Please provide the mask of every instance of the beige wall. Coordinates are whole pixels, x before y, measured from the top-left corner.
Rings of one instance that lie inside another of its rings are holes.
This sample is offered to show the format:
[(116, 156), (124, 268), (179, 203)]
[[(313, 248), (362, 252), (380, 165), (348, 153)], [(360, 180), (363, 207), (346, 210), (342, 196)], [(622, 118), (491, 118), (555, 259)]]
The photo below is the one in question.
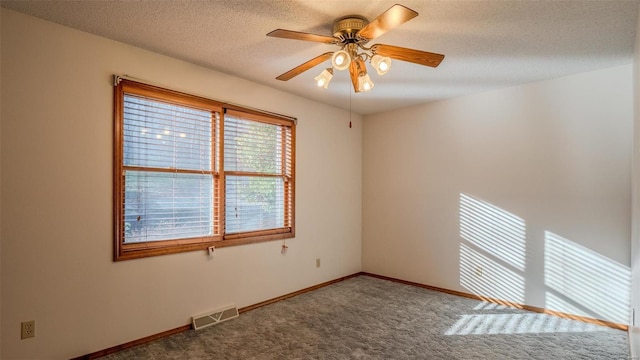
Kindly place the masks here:
[[(232, 303), (243, 307), (361, 270), (362, 118), (354, 114), (354, 127), (349, 130), (347, 112), (187, 63), (2, 9), (2, 111), (1, 153), (2, 197), (2, 358), (67, 358), (85, 354), (187, 324), (192, 315)], [(297, 117), (297, 167), (296, 238), (287, 241), (288, 255), (280, 255), (280, 241), (220, 249), (211, 261), (204, 251), (113, 263), (112, 258), (112, 74), (127, 74), (191, 93)], [(37, 337), (29, 340), (19, 340), (20, 321), (36, 319)], [(314, 266), (317, 257), (322, 258), (320, 269)]]
[(365, 117), (363, 179), (363, 271), (369, 272), (455, 290), (479, 294), (551, 309), (624, 323), (628, 323), (630, 271), (629, 267), (632, 122), (632, 65), (623, 66), (464, 97)]
[[(241, 307), (362, 270), (412, 281), (626, 323), (629, 300), (632, 102), (636, 100), (636, 122), (639, 117), (637, 97), (632, 98), (631, 66), (624, 66), (368, 116), (364, 124), (357, 115), (352, 129), (347, 128), (349, 113), (286, 93), (160, 55), (1, 9), (1, 35), (0, 194), (1, 358), (70, 358), (187, 324), (191, 315), (233, 302)], [(112, 263), (111, 175), (112, 89), (110, 75), (116, 73), (139, 77), (178, 90), (298, 117), (296, 238), (288, 241), (289, 254), (281, 256), (278, 242), (219, 249), (215, 260), (199, 252)], [(37, 338), (19, 340), (19, 322), (32, 319), (37, 321)], [(638, 239), (634, 236), (634, 286), (638, 287)], [(636, 54), (634, 85), (639, 86), (638, 58)], [(322, 258), (322, 268), (315, 269), (316, 257)], [(604, 301), (610, 297), (619, 301), (615, 306)]]
[(634, 140), (633, 163), (633, 202), (632, 221), (633, 227), (631, 251), (632, 279), (632, 308), (635, 309), (635, 326), (630, 328), (631, 355), (640, 358), (640, 20), (637, 25), (633, 74), (634, 94), (633, 100), (634, 102)]

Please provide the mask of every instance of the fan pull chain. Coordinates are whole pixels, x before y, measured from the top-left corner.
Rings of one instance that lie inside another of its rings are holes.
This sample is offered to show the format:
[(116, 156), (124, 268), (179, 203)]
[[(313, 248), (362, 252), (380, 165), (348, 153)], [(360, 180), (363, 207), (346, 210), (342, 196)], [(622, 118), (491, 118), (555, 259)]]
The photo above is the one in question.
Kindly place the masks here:
[(351, 99), (352, 94), (351, 90), (351, 86), (350, 85), (348, 86), (349, 90), (349, 124), (349, 128), (352, 128), (352, 124), (351, 117), (352, 116)]

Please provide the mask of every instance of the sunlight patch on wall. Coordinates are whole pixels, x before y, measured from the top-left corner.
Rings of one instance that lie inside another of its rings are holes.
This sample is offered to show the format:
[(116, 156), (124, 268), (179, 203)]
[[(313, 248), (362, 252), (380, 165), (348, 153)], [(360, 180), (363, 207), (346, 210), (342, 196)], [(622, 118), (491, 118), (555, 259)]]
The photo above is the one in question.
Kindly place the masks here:
[(480, 335), (503, 334), (557, 333), (568, 333), (585, 332), (606, 331), (607, 329), (596, 325), (560, 318), (543, 314), (469, 314), (467, 315), (462, 315), (457, 322), (446, 331), (444, 335)]
[(630, 269), (591, 250), (546, 230), (545, 234), (544, 279), (548, 290), (545, 296), (545, 307), (552, 310), (587, 316), (619, 323), (628, 324), (630, 312)]
[(526, 235), (525, 220), (489, 203), (472, 197), (466, 194), (460, 194), (460, 236), (472, 244), (519, 270), (524, 272), (526, 258), (525, 247)]
[[(524, 303), (524, 292), (525, 288), (524, 279), (521, 275), (500, 264), (463, 243), (460, 243), (460, 284), (472, 293), (479, 295), (517, 303)], [(482, 268), (482, 273), (478, 274), (478, 268)]]
[(460, 244), (460, 284), (472, 293), (483, 296), (512, 302), (523, 303), (525, 288), (523, 275), (526, 259), (526, 229), (524, 220), (494, 205), (466, 194), (460, 193), (459, 214), (460, 236), (463, 240)]

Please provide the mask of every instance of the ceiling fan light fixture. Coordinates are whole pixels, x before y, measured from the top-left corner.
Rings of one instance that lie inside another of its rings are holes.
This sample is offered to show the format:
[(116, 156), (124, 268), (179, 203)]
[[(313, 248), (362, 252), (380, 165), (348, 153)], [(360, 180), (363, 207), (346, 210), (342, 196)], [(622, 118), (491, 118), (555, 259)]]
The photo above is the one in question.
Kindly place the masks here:
[(350, 66), (351, 60), (350, 56), (348, 52), (343, 50), (339, 50), (334, 53), (332, 57), (332, 66), (336, 69), (341, 71), (346, 69)]
[[(385, 75), (390, 69), (392, 59), (435, 68), (443, 61), (445, 55), (385, 44), (374, 44), (369, 47), (365, 46), (371, 41), (400, 25), (416, 17), (419, 13), (400, 4), (395, 4), (371, 21), (361, 15), (350, 15), (339, 18), (334, 21), (333, 36), (328, 36), (290, 30), (279, 29), (269, 32), (266, 36), (288, 39), (308, 41), (336, 46), (337, 50), (328, 52), (311, 59), (276, 77), (277, 80), (286, 81), (330, 59), (332, 63), (332, 70), (340, 71), (349, 69), (349, 78), (355, 92), (364, 92), (370, 90), (375, 86), (368, 76), (365, 62), (369, 61), (379, 76)], [(331, 78), (324, 72), (315, 79), (317, 85), (326, 89)]]
[(324, 70), (323, 70), (318, 76), (314, 78), (318, 87), (323, 87), (321, 88), (327, 89), (330, 82), (333, 76), (333, 70), (332, 68), (328, 68)]
[(367, 73), (365, 73), (358, 76), (358, 91), (361, 92), (366, 92), (374, 88), (374, 84)]
[(376, 71), (378, 75), (382, 75), (386, 74), (389, 70), (391, 66), (391, 59), (388, 57), (382, 56), (377, 54), (372, 57), (370, 61), (372, 65)]

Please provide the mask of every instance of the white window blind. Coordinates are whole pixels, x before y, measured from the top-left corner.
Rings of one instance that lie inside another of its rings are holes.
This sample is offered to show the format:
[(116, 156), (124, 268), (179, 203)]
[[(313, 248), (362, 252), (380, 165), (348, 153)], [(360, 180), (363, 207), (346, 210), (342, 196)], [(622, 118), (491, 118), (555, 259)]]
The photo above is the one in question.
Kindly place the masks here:
[(114, 153), (114, 260), (123, 260), (205, 249), (211, 246), (230, 246), (295, 237), (295, 119), (249, 109), (126, 79), (116, 78), (115, 92)]
[(257, 121), (236, 112), (228, 112), (224, 119), (224, 149), (225, 187), (226, 198), (225, 205), (225, 234), (287, 228), (292, 227), (292, 188), (291, 184), (292, 167), (292, 135), (290, 126)]
[(181, 106), (125, 93), (123, 107), (123, 153), (124, 199), (123, 203), (124, 243), (132, 243), (211, 236), (213, 232), (214, 176), (216, 154), (212, 142), (218, 114), (210, 111)]

